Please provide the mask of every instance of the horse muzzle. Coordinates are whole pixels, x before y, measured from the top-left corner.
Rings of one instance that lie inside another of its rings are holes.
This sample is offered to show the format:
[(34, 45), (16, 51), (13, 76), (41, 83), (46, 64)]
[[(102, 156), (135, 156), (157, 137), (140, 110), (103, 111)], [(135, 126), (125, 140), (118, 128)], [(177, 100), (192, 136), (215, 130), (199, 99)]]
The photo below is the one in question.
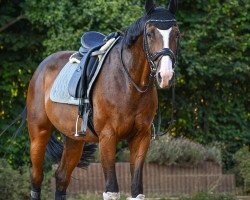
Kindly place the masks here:
[(159, 64), (159, 68), (156, 74), (156, 76), (157, 82), (160, 88), (167, 88), (169, 85), (171, 79), (172, 79), (174, 72), (172, 66), (172, 59), (168, 56), (163, 56)]

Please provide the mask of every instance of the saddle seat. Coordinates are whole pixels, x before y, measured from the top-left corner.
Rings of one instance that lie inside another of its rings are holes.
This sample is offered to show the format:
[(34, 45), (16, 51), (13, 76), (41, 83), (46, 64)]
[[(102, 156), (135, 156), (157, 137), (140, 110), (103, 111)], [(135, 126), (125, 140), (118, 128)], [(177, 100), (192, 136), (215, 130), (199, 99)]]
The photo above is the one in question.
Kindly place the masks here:
[(87, 53), (89, 49), (93, 49), (92, 48), (100, 45), (104, 43), (104, 40), (106, 36), (103, 34), (98, 32), (90, 31), (92, 32), (88, 32), (84, 34), (81, 38), (81, 45), (82, 45), (79, 50), (79, 53), (83, 55), (83, 54)]

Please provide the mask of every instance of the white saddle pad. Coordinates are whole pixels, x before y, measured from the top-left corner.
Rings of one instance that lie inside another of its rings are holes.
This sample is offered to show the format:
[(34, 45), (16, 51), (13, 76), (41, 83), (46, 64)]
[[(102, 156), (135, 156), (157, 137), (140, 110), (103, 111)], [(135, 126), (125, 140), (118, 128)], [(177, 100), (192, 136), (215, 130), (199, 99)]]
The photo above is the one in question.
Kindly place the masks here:
[(55, 80), (52, 87), (50, 94), (50, 99), (54, 102), (66, 104), (77, 105), (79, 105), (79, 99), (76, 99), (71, 96), (70, 95), (68, 91), (68, 85), (70, 80), (78, 65), (78, 63), (72, 63), (68, 62), (62, 69)]

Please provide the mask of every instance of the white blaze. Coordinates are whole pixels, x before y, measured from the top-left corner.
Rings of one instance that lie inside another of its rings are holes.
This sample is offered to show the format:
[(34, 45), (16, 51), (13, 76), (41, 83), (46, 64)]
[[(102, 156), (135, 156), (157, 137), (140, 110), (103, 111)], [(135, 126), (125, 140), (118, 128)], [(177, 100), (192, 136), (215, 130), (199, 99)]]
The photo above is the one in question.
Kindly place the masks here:
[[(162, 79), (161, 84), (160, 82), (160, 87), (162, 88), (167, 87), (169, 82), (171, 79), (173, 75), (172, 62), (169, 56), (163, 56), (160, 63), (159, 73)], [(162, 30), (158, 29), (158, 30), (162, 36), (163, 40), (163, 48), (169, 48), (169, 43), (170, 33), (172, 29), (171, 27), (170, 29), (166, 30)]]

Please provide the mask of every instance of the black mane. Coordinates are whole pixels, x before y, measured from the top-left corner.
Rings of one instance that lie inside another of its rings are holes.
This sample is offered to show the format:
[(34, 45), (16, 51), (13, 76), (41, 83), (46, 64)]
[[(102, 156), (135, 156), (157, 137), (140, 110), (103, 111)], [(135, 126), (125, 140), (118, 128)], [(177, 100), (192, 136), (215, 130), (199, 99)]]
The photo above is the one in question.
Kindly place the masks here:
[(145, 23), (146, 23), (147, 19), (147, 18), (148, 17), (144, 16), (140, 18), (131, 25), (125, 30), (123, 41), (123, 45), (126, 47), (130, 47), (138, 38), (143, 32)]

